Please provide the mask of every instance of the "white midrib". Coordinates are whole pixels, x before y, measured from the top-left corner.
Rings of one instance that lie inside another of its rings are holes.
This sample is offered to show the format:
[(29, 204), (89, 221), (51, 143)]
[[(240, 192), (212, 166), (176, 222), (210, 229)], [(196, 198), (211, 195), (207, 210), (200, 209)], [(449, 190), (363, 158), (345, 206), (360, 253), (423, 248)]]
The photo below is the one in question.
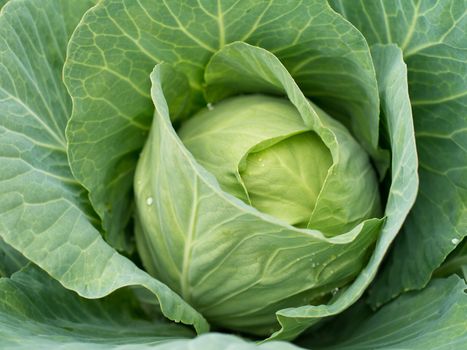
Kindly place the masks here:
[(198, 179), (195, 175), (193, 194), (192, 211), (191, 209), (190, 220), (188, 230), (188, 234), (185, 241), (183, 259), (181, 274), (180, 278), (181, 288), (181, 292), (183, 299), (189, 302), (191, 298), (190, 294), (189, 273), (189, 264), (191, 259), (192, 245), (196, 230), (198, 211), (198, 205), (197, 201), (198, 195)]

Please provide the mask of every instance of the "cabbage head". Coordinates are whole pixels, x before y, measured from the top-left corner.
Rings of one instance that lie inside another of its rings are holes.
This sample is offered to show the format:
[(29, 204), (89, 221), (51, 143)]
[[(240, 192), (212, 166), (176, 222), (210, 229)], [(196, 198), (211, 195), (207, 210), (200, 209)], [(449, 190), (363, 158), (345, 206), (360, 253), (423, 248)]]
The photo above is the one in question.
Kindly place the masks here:
[(0, 22), (0, 348), (193, 349), (462, 349), (467, 342), (467, 246), (465, 238), (467, 231), (467, 0), (306, 0), (2, 0)]

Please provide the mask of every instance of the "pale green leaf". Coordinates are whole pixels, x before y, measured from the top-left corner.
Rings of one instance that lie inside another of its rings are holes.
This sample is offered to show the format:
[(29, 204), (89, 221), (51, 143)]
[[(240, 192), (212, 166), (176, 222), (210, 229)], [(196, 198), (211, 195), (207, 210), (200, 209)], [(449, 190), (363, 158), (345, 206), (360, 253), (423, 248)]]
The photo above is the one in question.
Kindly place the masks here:
[(131, 261), (120, 255), (104, 241), (92, 223), (98, 224), (89, 205), (86, 191), (73, 178), (67, 162), (65, 135), (65, 127), (71, 111), (71, 102), (61, 78), (66, 46), (72, 31), (84, 12), (92, 3), (47, 0), (40, 3), (26, 0), (10, 2), (2, 11), (0, 18), (0, 72), (0, 165), (0, 237), (8, 244), (45, 270), (63, 285), (85, 297), (98, 298), (106, 295), (119, 288), (130, 285), (142, 286), (150, 290), (159, 301), (164, 315), (173, 320), (191, 324), (200, 332), (207, 330), (207, 325), (204, 319), (177, 295), (164, 285), (136, 267)]
[(373, 168), (369, 162), (368, 156), (343, 125), (337, 122), (312, 102), (307, 100), (289, 73), (274, 55), (265, 50), (256, 50), (247, 44), (241, 43), (233, 43), (225, 47), (213, 56), (206, 69), (205, 77), (206, 85), (206, 95), (210, 101), (215, 101), (232, 95), (254, 93), (269, 93), (277, 95), (286, 95), (298, 111), (305, 125), (301, 130), (311, 130), (319, 136), (332, 155), (333, 165), (329, 168), (327, 177), (321, 189), (314, 208), (306, 227), (320, 230), (326, 233), (335, 235), (349, 230), (367, 218), (381, 216), (380, 200), (377, 182)]
[[(166, 99), (171, 90), (184, 91), (185, 86), (180, 84), (180, 78), (172, 79), (178, 74), (167, 63), (156, 67), (151, 77), (153, 82), (152, 92), (156, 111), (151, 133), (139, 161), (135, 179), (135, 191), (138, 214), (137, 244), (145, 267), (153, 274), (172, 287), (216, 325), (266, 336), (279, 327), (275, 318), (275, 312), (285, 307), (303, 305), (331, 296), (333, 288), (345, 286), (357, 275), (367, 260), (368, 250), (379, 232), (383, 220), (365, 220), (350, 231), (328, 239), (319, 231), (298, 229), (254, 209), (221, 189), (214, 177), (199, 165), (183, 145), (170, 122), (169, 112), (172, 101)], [(257, 70), (251, 80), (259, 80), (264, 76), (273, 80), (276, 89), (282, 89), (304, 118), (327, 136), (330, 144), (343, 137), (342, 126), (322, 116), (318, 118), (312, 106), (304, 97), (286, 70), (272, 54), (262, 49), (242, 43), (234, 43), (225, 47), (217, 56), (223, 63), (243, 53), (245, 59), (238, 61), (244, 68), (251, 62), (258, 62), (265, 71)], [(305, 320), (299, 329), (290, 329), (288, 321), (283, 321), (283, 338), (291, 338), (315, 321), (300, 313), (299, 318)], [(215, 62), (211, 62), (213, 74), (227, 68), (228, 64), (215, 69)], [(351, 299), (347, 298), (342, 304), (347, 306)], [(244, 77), (240, 70), (236, 76)], [(342, 163), (346, 151), (342, 150)], [(337, 161), (336, 174), (340, 171)]]
[(333, 6), (362, 32), (370, 43), (394, 43), (401, 47), (408, 71), (409, 91), (413, 112), (419, 161), (420, 189), (416, 203), (397, 241), (385, 268), (381, 273), (373, 290), (372, 301), (376, 304), (386, 301), (404, 291), (423, 287), (429, 280), (433, 272), (467, 234), (467, 115), (467, 0), (400, 0), (366, 1), (332, 0)]
[(373, 314), (362, 305), (358, 305), (345, 312), (329, 324), (305, 338), (299, 344), (316, 350), (320, 349), (351, 350), (431, 350), (464, 349), (467, 342), (467, 304), (466, 283), (454, 275), (446, 279), (434, 279), (425, 289), (405, 294), (392, 301)]
[(240, 176), (239, 167), (240, 163), (252, 148), (261, 142), (266, 140), (284, 138), (307, 130), (299, 114), (293, 105), (285, 99), (261, 95), (252, 95), (230, 99), (201, 110), (193, 117), (183, 124), (177, 132), (185, 146), (200, 164), (214, 175), (223, 189), (248, 203), (250, 197)]
[(68, 127), (69, 155), (72, 169), (76, 177), (90, 192), (90, 199), (102, 219), (107, 239), (119, 248), (123, 232), (128, 222), (132, 199), (132, 179), (139, 152), (147, 136), (154, 108), (149, 93), (149, 75), (155, 63), (168, 62), (188, 77), (190, 93), (180, 117), (185, 117), (207, 103), (203, 97), (203, 77), (205, 66), (212, 55), (226, 44), (239, 40), (263, 47), (275, 53), (300, 83), (308, 97), (312, 96), (333, 110), (359, 137), (362, 144), (374, 155), (378, 137), (378, 99), (375, 76), (368, 47), (362, 35), (352, 26), (331, 10), (326, 1), (268, 1), (246, 0), (200, 1), (104, 0), (86, 14), (70, 41), (64, 76), (74, 102), (73, 116)]
[[(387, 218), (368, 264), (353, 283), (330, 305), (306, 306), (299, 308), (282, 310), (278, 314), (279, 320), (289, 332), (297, 334), (304, 326), (311, 319), (338, 314), (359, 298), (375, 276), (378, 268), (392, 242), (396, 236), (414, 202), (418, 187), (417, 164), (414, 135), (410, 107), (410, 102), (406, 87), (407, 83), (405, 68), (400, 51), (395, 47), (376, 47), (371, 50), (377, 75), (382, 110), (385, 116), (392, 153), (391, 184), (384, 214)], [(279, 339), (284, 335), (279, 332), (272, 336)]]
[(0, 278), (0, 336), (2, 349), (33, 349), (80, 348), (113, 349), (118, 346), (129, 345), (136, 347), (149, 348), (157, 344), (173, 339), (189, 338), (194, 336), (193, 332), (183, 326), (174, 324), (162, 318), (151, 321), (137, 305), (137, 301), (129, 289), (119, 291), (103, 299), (95, 300), (85, 299), (66, 289), (40, 269), (31, 265), (7, 278)]
[(95, 300), (84, 299), (71, 291), (67, 290), (43, 271), (31, 265), (16, 273), (10, 278), (0, 278), (0, 337), (2, 350), (20, 350), (79, 349), (156, 350), (230, 350), (295, 350), (300, 348), (284, 342), (274, 342), (258, 345), (234, 336), (211, 333), (192, 339), (195, 334), (186, 327), (174, 324), (162, 319), (149, 319), (138, 306), (136, 299), (129, 289), (119, 291), (103, 299)]
[(218, 349), (227, 350), (297, 350), (304, 349), (293, 344), (281, 341), (275, 341), (258, 344), (248, 341), (248, 342), (236, 336), (229, 335), (218, 333), (211, 333), (202, 335), (194, 339), (169, 342), (155, 348), (155, 350), (220, 350)]

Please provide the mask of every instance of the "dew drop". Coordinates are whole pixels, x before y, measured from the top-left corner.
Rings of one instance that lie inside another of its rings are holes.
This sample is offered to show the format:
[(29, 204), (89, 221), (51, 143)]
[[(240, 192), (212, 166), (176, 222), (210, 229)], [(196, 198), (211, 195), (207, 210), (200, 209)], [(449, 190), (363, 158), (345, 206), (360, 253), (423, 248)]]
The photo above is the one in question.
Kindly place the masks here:
[(214, 105), (213, 107), (212, 103), (208, 103), (207, 105), (207, 109), (210, 111), (212, 111), (214, 109)]
[(146, 202), (146, 203), (148, 206), (152, 205), (154, 201), (153, 198), (154, 197), (147, 197)]
[(456, 238), (454, 238), (451, 240), (452, 244), (456, 245), (460, 243), (460, 240)]
[(334, 288), (331, 292), (332, 295), (336, 295), (338, 293), (339, 289), (340, 288)]

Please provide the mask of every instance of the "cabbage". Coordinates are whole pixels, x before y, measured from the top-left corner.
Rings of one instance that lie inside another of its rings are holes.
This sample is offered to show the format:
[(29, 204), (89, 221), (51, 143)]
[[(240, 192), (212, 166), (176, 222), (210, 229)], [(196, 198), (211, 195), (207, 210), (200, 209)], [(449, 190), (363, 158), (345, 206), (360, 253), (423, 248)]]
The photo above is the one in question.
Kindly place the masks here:
[(466, 254), (466, 87), (466, 0), (351, 1), (155, 0), (12, 0), (0, 2), (0, 153), (0, 347), (7, 349), (54, 348), (231, 349), (393, 349), (462, 348), (467, 341)]

